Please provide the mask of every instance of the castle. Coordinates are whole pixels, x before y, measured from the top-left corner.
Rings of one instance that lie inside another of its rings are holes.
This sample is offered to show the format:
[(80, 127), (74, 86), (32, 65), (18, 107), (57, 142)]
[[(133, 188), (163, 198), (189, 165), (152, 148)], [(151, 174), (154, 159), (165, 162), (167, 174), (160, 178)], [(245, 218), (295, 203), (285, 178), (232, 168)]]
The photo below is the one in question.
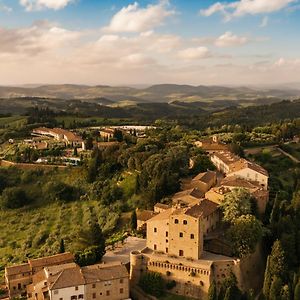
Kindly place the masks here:
[[(257, 202), (259, 213), (263, 214), (268, 200), (268, 172), (261, 167), (222, 149), (221, 151), (211, 152), (209, 157), (216, 167), (223, 175), (217, 179), (217, 173), (210, 171), (197, 175), (186, 187), (187, 189), (174, 195), (171, 206), (157, 204), (154, 209), (155, 214), (146, 221), (147, 247), (140, 251), (132, 251), (130, 259), (130, 277), (132, 286), (138, 285), (141, 276), (147, 272), (158, 272), (166, 282), (173, 282), (174, 287), (169, 291), (172, 293), (198, 299), (206, 299), (209, 288), (213, 281), (219, 286), (232, 273), (236, 276), (239, 288), (243, 290), (255, 287), (256, 281), (249, 282), (249, 278), (255, 278), (262, 268), (259, 262), (259, 250), (243, 259), (238, 259), (231, 256), (225, 245), (219, 244), (217, 239), (210, 245), (208, 241), (214, 240), (214, 233), (218, 231), (222, 215), (218, 206), (223, 200), (225, 194), (236, 188), (245, 188), (253, 195)], [(223, 248), (219, 252), (213, 250)]]

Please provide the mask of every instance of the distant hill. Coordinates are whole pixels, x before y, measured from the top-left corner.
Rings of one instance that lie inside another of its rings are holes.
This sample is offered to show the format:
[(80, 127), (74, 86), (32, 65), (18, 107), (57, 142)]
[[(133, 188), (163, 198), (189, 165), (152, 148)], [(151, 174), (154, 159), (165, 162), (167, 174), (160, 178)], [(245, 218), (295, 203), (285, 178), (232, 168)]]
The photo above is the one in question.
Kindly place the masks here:
[(202, 86), (167, 84), (154, 85), (150, 87), (137, 89), (132, 87), (114, 87), (101, 85), (95, 86), (65, 84), (63, 85), (44, 85), (36, 87), (32, 86), (20, 87), (0, 87), (0, 98), (14, 98), (33, 97), (53, 99), (65, 99), (63, 100), (78, 99), (88, 101), (92, 99), (108, 99), (102, 104), (107, 105), (114, 103), (136, 103), (159, 102), (164, 103), (176, 101), (185, 102), (210, 101), (223, 100), (238, 101), (242, 100), (249, 101), (254, 101), (258, 99), (276, 98), (280, 99), (288, 99), (300, 97), (300, 89), (263, 89), (243, 87)]

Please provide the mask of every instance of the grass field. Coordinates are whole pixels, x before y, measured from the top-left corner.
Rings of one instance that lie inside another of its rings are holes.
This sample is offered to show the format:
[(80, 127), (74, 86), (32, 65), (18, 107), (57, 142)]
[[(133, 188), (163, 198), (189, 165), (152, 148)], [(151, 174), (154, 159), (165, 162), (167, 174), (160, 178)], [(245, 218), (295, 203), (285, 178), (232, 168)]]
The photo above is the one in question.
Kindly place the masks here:
[(0, 128), (3, 127), (16, 127), (21, 126), (26, 122), (27, 118), (28, 117), (20, 116), (12, 116), (10, 117), (6, 117), (0, 118)]
[[(122, 231), (129, 224), (118, 225), (120, 214), (117, 208), (111, 206), (103, 207), (99, 201), (87, 200), (84, 197), (72, 202), (66, 203), (49, 199), (45, 193), (44, 186), (49, 182), (63, 182), (77, 186), (83, 186), (82, 175), (82, 171), (76, 168), (72, 168), (65, 171), (58, 172), (52, 171), (46, 171), (41, 175), (34, 175), (27, 171), (23, 173), (19, 170), (8, 170), (10, 178), (19, 177), (21, 181), (18, 185), (26, 190), (30, 198), (34, 199), (34, 203), (27, 207), (19, 209), (0, 209), (0, 284), (3, 280), (4, 266), (26, 261), (27, 257), (36, 257), (58, 253), (61, 239), (64, 239), (66, 249), (75, 252), (83, 246), (78, 243), (78, 234), (88, 223), (92, 214), (96, 216), (103, 232), (111, 234)], [(0, 172), (5, 170), (0, 168)]]

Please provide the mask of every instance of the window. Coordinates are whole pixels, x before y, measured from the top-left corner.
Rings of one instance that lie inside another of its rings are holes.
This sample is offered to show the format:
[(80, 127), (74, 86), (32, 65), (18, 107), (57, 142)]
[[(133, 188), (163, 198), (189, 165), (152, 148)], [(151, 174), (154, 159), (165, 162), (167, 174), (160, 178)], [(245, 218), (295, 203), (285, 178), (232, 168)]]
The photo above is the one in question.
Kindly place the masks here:
[(59, 298), (59, 300), (63, 300), (63, 298)]
[(57, 295), (59, 292), (59, 290), (54, 290), (54, 294)]
[(179, 237), (183, 237), (183, 233), (181, 231), (179, 234)]
[(18, 283), (18, 288), (20, 291), (21, 287), (21, 283)]
[(166, 248), (166, 253), (168, 253), (168, 248)]
[(123, 279), (120, 279), (120, 280), (121, 285), (124, 281)]
[(158, 245), (154, 244), (154, 250), (157, 250), (157, 246)]
[(179, 256), (183, 256), (184, 254), (183, 250), (179, 250)]
[(106, 291), (106, 296), (109, 296), (110, 295), (110, 291), (108, 291), (110, 290)]
[(157, 228), (154, 228), (154, 232), (157, 232)]
[(96, 298), (96, 293), (93, 293), (92, 296), (94, 298)]
[(120, 294), (123, 294), (124, 293), (124, 289), (122, 288), (120, 288)]
[(76, 295), (72, 295), (74, 296), (71, 296), (71, 300), (77, 300), (77, 296)]
[(78, 297), (78, 299), (84, 299), (84, 295), (82, 294), (81, 293)]
[(187, 220), (183, 220), (183, 224), (186, 225), (187, 225)]
[(166, 237), (168, 237), (168, 232), (166, 230)]
[(78, 291), (78, 286), (75, 286), (75, 290)]
[(166, 239), (166, 243), (168, 243), (168, 239)]
[(92, 284), (92, 288), (96, 288), (96, 284)]
[(179, 223), (178, 219), (175, 219), (174, 223), (177, 224)]
[(190, 237), (192, 239), (194, 239), (194, 234), (191, 234)]

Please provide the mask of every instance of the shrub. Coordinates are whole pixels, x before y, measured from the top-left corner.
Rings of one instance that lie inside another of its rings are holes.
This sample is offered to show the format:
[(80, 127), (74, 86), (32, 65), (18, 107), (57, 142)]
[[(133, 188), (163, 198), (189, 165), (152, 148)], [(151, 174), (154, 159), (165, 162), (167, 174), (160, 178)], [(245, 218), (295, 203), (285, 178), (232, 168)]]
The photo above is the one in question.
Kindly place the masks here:
[(161, 274), (154, 272), (150, 272), (141, 276), (139, 283), (140, 286), (143, 290), (145, 292), (156, 297), (159, 297), (163, 295), (164, 287), (164, 281), (161, 275)]
[(12, 188), (7, 188), (3, 190), (1, 198), (1, 202), (0, 202), (2, 207), (10, 209), (14, 209), (22, 207), (30, 203), (30, 200), (23, 189), (16, 187), (10, 187)]

